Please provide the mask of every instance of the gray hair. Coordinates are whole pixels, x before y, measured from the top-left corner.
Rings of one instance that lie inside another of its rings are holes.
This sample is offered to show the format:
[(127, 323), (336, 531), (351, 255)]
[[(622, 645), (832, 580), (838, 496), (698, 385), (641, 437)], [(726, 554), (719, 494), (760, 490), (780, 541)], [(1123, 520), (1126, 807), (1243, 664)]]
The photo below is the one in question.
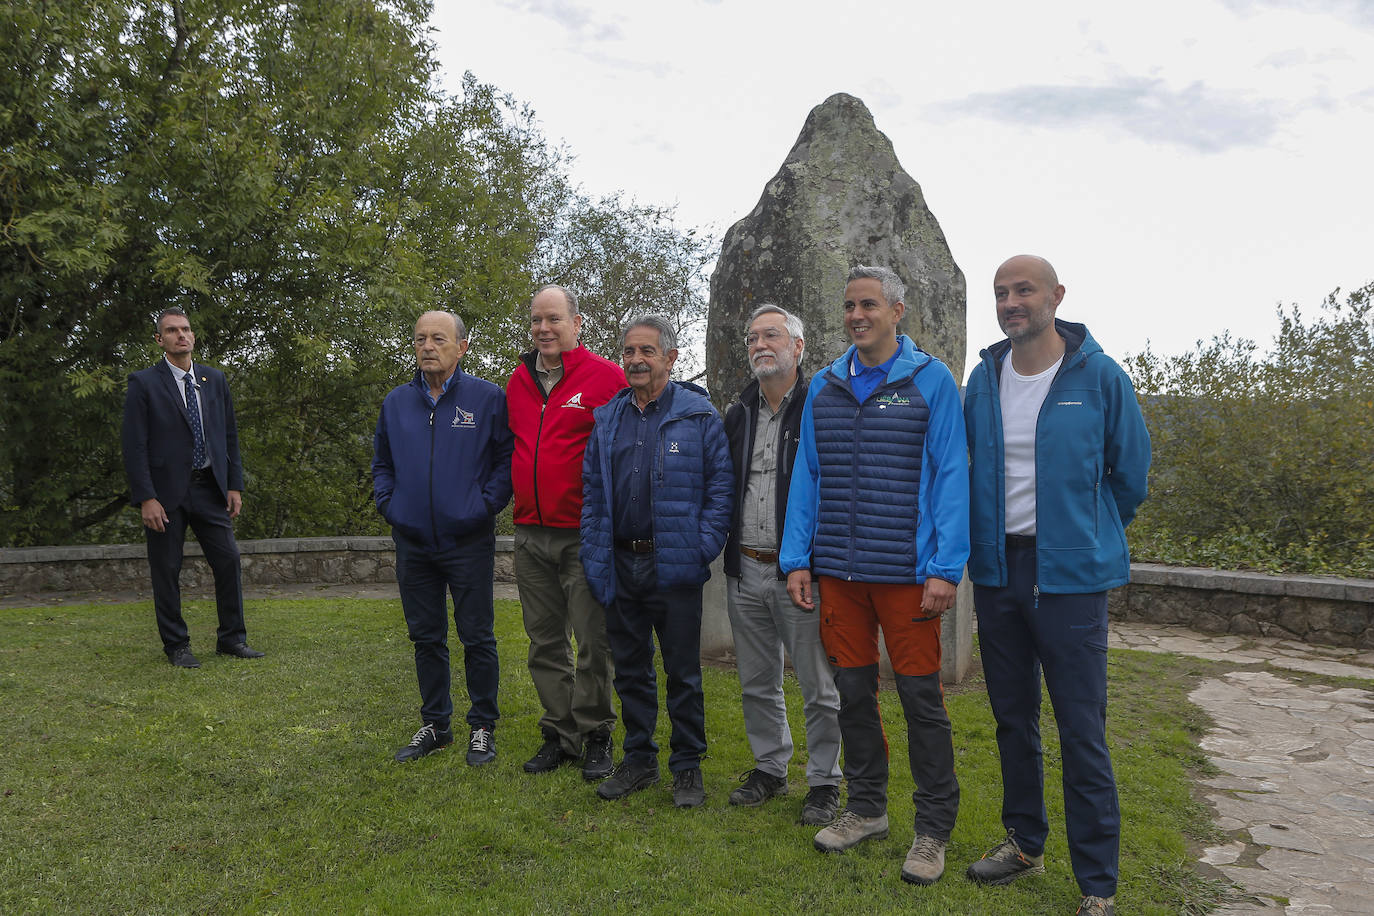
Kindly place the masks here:
[(568, 304), (570, 312), (570, 316), (576, 316), (580, 314), (578, 301), (574, 292), (570, 289), (558, 284), (550, 283), (542, 286), (537, 289), (531, 299), (531, 307), (533, 304), (533, 299), (543, 292), (551, 289), (560, 291), (565, 298)]
[(895, 272), (888, 268), (880, 266), (855, 265), (851, 270), (847, 278), (847, 282), (859, 279), (875, 279), (881, 282), (883, 295), (889, 305), (894, 305), (899, 302), (903, 302), (906, 286)]
[(180, 306), (171, 306), (160, 311), (155, 318), (155, 332), (160, 335), (161, 333), (161, 324), (164, 318), (170, 315), (185, 317), (189, 320), (187, 313)]
[(635, 318), (627, 325), (622, 333), (621, 344), (623, 350), (629, 331), (637, 327), (648, 327), (658, 331), (660, 346), (664, 352), (675, 349), (677, 345), (676, 332), (671, 323), (665, 316), (658, 314), (644, 314)]
[(785, 326), (789, 335), (794, 339), (804, 339), (804, 328), (802, 320), (797, 316), (777, 305), (772, 303), (764, 303), (757, 308), (749, 315), (748, 324), (750, 325), (761, 316), (765, 314), (778, 314), (783, 316)]
[(455, 340), (461, 341), (467, 339), (467, 330), (465, 325), (461, 318), (455, 313), (441, 309), (433, 309), (421, 314), (420, 319), (429, 314), (443, 315), (452, 319), (454, 323), (455, 333)]

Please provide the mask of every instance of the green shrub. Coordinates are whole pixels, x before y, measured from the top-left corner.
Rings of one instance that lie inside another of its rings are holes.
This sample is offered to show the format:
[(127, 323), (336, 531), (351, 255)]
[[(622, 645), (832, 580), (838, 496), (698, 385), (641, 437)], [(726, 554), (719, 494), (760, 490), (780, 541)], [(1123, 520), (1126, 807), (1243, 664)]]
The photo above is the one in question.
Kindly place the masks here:
[(1279, 310), (1280, 328), (1270, 352), (1261, 354), (1255, 343), (1226, 334), (1197, 345), (1193, 352), (1166, 359), (1147, 350), (1126, 360), (1151, 432), (1154, 452), (1149, 496), (1130, 532), (1135, 559), (1149, 562), (1374, 577), (1374, 311), (1373, 282), (1340, 301), (1338, 289), (1323, 302), (1314, 318), (1305, 318), (1297, 306)]

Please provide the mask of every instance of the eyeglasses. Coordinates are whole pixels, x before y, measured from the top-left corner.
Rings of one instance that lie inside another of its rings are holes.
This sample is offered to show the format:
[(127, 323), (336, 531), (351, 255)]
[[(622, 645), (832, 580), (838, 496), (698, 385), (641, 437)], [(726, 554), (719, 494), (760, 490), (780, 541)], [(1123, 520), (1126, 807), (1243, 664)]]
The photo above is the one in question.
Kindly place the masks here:
[(751, 332), (746, 335), (745, 342), (747, 347), (752, 347), (761, 339), (768, 344), (774, 344), (790, 337), (786, 331), (775, 328), (766, 328), (760, 333)]

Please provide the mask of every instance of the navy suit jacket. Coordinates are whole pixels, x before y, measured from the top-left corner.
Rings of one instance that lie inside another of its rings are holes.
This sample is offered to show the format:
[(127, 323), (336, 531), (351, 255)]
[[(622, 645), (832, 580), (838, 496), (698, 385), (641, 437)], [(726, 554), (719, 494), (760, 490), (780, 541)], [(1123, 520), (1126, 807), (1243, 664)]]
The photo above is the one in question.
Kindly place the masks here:
[[(168, 511), (185, 503), (191, 482), (193, 441), (189, 414), (166, 359), (155, 365), (130, 375), (123, 418), (122, 447), (131, 503), (135, 506), (156, 497)], [(214, 479), (226, 499), (228, 490), (243, 491), (243, 480), (235, 416), (226, 378), (219, 370), (193, 362), (192, 371), (200, 389), (201, 413), (207, 451)]]

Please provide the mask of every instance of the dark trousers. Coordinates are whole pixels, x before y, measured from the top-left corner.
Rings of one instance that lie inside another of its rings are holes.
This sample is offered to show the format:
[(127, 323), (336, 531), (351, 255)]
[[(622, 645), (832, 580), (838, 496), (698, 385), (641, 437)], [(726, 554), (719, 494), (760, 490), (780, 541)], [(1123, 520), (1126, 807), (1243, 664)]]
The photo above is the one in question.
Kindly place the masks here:
[(996, 720), (1003, 789), (1002, 822), (1026, 853), (1041, 854), (1049, 831), (1043, 792), (1044, 777), (1039, 724), (1042, 670), (1058, 726), (1061, 748), (1067, 836), (1072, 867), (1083, 895), (1113, 896), (1117, 883), (1120, 816), (1116, 786), (1106, 739), (1107, 659), (1106, 592), (1063, 595), (1032, 593), (1036, 583), (1035, 548), (1007, 548), (1008, 584), (1005, 588), (975, 587), (975, 598), (981, 655), (989, 700)]
[(624, 760), (633, 765), (657, 764), (658, 745), (653, 738), (657, 721), (658, 699), (654, 657), (654, 637), (656, 633), (667, 679), (666, 704), (671, 726), (669, 769), (674, 773), (698, 767), (706, 748), (704, 705), (700, 659), (700, 635), (702, 611), (702, 587), (658, 590), (653, 553), (638, 554), (616, 549), (617, 596), (606, 612), (606, 627), (614, 663), (614, 686), (621, 703), (621, 717), (625, 727)]
[(465, 676), (470, 702), (466, 719), (470, 727), (494, 728), (498, 713), (499, 662), (494, 631), (494, 534), (489, 530), (457, 546), (434, 550), (395, 534), (397, 582), (409, 636), (413, 643), (423, 721), (443, 730), (450, 726), (453, 709), (450, 684), (450, 656), (447, 642), (448, 624), (446, 591), (453, 596), (455, 629), (463, 647)]
[(213, 574), (218, 618), (217, 647), (230, 647), (246, 641), (241, 582), (240, 556), (226, 505), (226, 498), (208, 475), (192, 480), (185, 503), (177, 508), (165, 510), (169, 520), (163, 533), (144, 527), (158, 629), (167, 655), (189, 644), (189, 631), (182, 614), (179, 578), (182, 566), (185, 535), (188, 525), (195, 534)]

